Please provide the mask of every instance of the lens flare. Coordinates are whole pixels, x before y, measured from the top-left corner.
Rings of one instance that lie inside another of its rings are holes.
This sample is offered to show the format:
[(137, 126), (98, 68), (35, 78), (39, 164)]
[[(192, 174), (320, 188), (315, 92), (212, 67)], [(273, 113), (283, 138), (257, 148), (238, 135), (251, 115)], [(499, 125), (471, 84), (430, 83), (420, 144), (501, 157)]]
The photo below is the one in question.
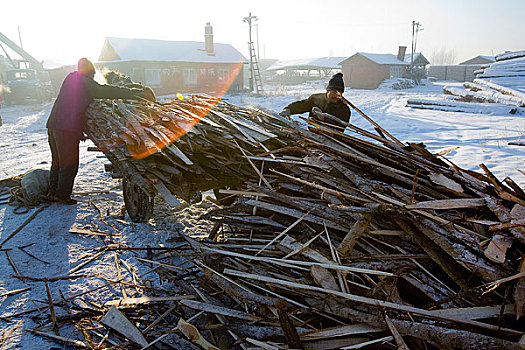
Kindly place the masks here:
[(179, 93), (176, 94), (176, 99), (164, 104), (149, 104), (147, 108), (140, 106), (133, 112), (146, 122), (141, 124), (136, 120), (129, 123), (128, 127), (133, 135), (125, 135), (132, 137), (135, 141), (138, 137), (141, 141), (140, 144), (133, 142), (126, 143), (131, 155), (136, 159), (142, 159), (167, 147), (184, 135), (206, 116), (210, 110), (214, 107), (221, 98), (230, 88), (241, 71), (243, 62), (239, 62), (227, 74), (223, 73), (222, 79), (217, 79), (217, 83), (209, 84), (206, 89), (210, 95), (193, 95), (185, 98)]

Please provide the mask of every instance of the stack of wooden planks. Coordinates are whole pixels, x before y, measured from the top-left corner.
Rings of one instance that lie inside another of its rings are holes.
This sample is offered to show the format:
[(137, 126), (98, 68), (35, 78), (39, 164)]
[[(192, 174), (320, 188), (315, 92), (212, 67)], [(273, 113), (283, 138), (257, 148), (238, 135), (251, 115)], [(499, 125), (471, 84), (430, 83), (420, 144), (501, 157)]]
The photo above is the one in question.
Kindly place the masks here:
[[(476, 71), (477, 75), (473, 82), (464, 82), (463, 87), (447, 86), (443, 88), (444, 93), (453, 97), (453, 100), (441, 101), (435, 101), (420, 99), (408, 99), (407, 106), (412, 108), (440, 110), (456, 112), (472, 112), (494, 114), (523, 114), (525, 105), (525, 51), (520, 51), (497, 55), (495, 62), (480, 70)], [(476, 108), (475, 105), (480, 103), (485, 104), (482, 108)]]
[(169, 203), (174, 201), (173, 194), (189, 201), (200, 191), (234, 185), (253, 171), (249, 164), (239, 164), (244, 152), (248, 154), (267, 150), (265, 144), (277, 146), (283, 145), (280, 118), (269, 114), (232, 105), (211, 96), (195, 95), (185, 99), (175, 99), (164, 104), (154, 103), (130, 103), (102, 100), (92, 103), (88, 110), (87, 133), (89, 137), (111, 162), (118, 172), (131, 179), (150, 195), (160, 194)]

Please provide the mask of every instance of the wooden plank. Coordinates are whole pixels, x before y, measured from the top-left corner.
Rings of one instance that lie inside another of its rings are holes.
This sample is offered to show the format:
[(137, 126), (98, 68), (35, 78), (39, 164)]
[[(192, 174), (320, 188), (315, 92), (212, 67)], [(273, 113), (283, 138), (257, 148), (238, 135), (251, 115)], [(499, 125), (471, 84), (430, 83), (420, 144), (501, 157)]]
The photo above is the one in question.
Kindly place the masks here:
[(187, 165), (194, 165), (194, 163), (177, 147), (174, 143), (170, 143), (167, 147), (170, 151), (178, 157)]
[(215, 314), (231, 317), (253, 322), (260, 321), (262, 318), (247, 313), (215, 305), (209, 303), (205, 303), (191, 300), (181, 300), (180, 304), (193, 309)]
[[(333, 264), (333, 261), (329, 259), (315, 250), (307, 247), (305, 248), (301, 243), (296, 241), (295, 239), (290, 236), (285, 236), (278, 245), (278, 247), (282, 247), (292, 251), (300, 251), (300, 254), (305, 256), (314, 261), (324, 264)], [(321, 231), (321, 234), (325, 232)]]
[(391, 320), (386, 313), (383, 313), (384, 318), (388, 328), (392, 334), (393, 337), (397, 344), (398, 348), (398, 350), (409, 350), (408, 346), (406, 344), (400, 334)]
[(316, 284), (326, 289), (340, 290), (336, 281), (333, 275), (326, 269), (317, 265), (312, 265), (310, 268), (310, 274)]
[(181, 203), (169, 190), (164, 184), (162, 181), (156, 181), (152, 183), (156, 190), (157, 189), (158, 193), (172, 208), (181, 205)]
[(100, 322), (110, 328), (116, 331), (124, 336), (128, 339), (144, 347), (148, 344), (148, 342), (138, 328), (133, 325), (124, 315), (113, 306), (111, 307), (101, 320)]
[[(446, 317), (450, 317), (462, 319), (466, 320), (470, 320), (483, 319), (495, 317), (499, 315), (501, 311), (501, 306), (479, 306), (481, 307), (459, 308), (451, 308), (435, 310), (429, 312)], [(514, 304), (509, 304), (504, 306), (503, 315), (514, 315)]]
[(357, 335), (371, 333), (382, 332), (384, 329), (376, 328), (364, 323), (356, 323), (354, 324), (347, 324), (339, 326), (334, 327), (315, 330), (305, 333), (301, 334), (301, 340), (306, 341), (316, 340), (337, 337)]
[[(271, 211), (281, 214), (286, 215), (297, 218), (301, 218), (305, 213), (301, 211), (282, 206), (272, 204), (256, 200), (248, 200), (245, 204)], [(310, 214), (304, 218), (304, 222), (305, 220), (322, 226), (324, 221), (328, 227), (342, 231), (346, 231), (347, 229), (333, 222), (312, 214)]]
[(486, 205), (486, 202), (484, 198), (461, 198), (457, 199), (437, 200), (419, 202), (418, 204), (405, 205), (405, 209), (432, 209), (445, 210), (449, 209), (472, 208), (481, 207)]
[(182, 296), (162, 297), (151, 297), (147, 296), (132, 298), (124, 298), (107, 301), (104, 305), (107, 306), (117, 306), (115, 307), (121, 306), (144, 305), (172, 301), (177, 301), (194, 298), (190, 295), (180, 295)]
[(495, 234), (491, 240), (487, 248), (483, 252), (485, 256), (490, 260), (496, 263), (502, 264), (505, 262), (506, 254), (507, 250), (511, 247), (513, 239), (512, 238), (501, 236), (503, 235)]
[(364, 342), (354, 345), (341, 348), (343, 350), (360, 349), (369, 345), (371, 345), (379, 343), (383, 343), (388, 342), (394, 340), (394, 336), (388, 336)]
[(368, 269), (356, 268), (348, 266), (335, 264), (330, 260), (320, 259), (328, 263), (317, 263), (309, 261), (290, 260), (276, 259), (278, 258), (257, 257), (250, 255), (241, 254), (239, 253), (216, 249), (205, 246), (202, 246), (202, 249), (212, 252), (225, 255), (248, 259), (248, 260), (261, 261), (272, 263), (280, 265), (287, 267), (293, 267), (302, 266), (309, 267), (313, 265), (316, 265), (323, 268), (337, 270), (337, 271), (346, 272), (362, 273), (378, 275), (385, 276), (389, 276), (391, 277), (395, 275), (388, 272)]

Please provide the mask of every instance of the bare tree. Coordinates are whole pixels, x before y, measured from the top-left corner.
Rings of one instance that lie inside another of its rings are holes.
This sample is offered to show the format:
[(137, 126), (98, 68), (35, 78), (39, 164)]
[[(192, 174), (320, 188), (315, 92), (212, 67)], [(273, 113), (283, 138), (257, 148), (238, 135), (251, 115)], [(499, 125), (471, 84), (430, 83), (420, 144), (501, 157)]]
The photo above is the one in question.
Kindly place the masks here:
[(443, 46), (438, 50), (436, 50), (432, 52), (430, 61), (432, 65), (442, 65), (455, 64), (455, 62), (457, 58), (457, 54), (455, 50), (456, 49), (448, 49), (444, 46)]

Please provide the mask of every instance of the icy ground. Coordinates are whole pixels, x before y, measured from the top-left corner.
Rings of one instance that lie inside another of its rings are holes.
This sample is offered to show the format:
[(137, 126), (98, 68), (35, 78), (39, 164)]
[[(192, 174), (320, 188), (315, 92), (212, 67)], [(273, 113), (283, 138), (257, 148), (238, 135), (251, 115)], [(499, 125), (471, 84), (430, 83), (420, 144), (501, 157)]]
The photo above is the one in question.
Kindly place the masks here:
[[(11, 318), (7, 316), (44, 306), (47, 300), (44, 282), (21, 281), (11, 276), (15, 274), (9, 258), (22, 276), (49, 278), (69, 275), (77, 266), (93, 257), (104, 244), (116, 243), (137, 247), (156, 246), (162, 244), (174, 244), (170, 240), (180, 234), (204, 235), (209, 232), (210, 223), (196, 219), (202, 211), (213, 204), (207, 200), (173, 214), (157, 208), (155, 218), (148, 223), (136, 224), (111, 219), (110, 215), (121, 210), (123, 203), (119, 181), (111, 179), (102, 166), (107, 161), (86, 149), (93, 144), (89, 141), (81, 144), (81, 164), (73, 195), (80, 201), (76, 206), (51, 205), (43, 210), (23, 229), (1, 247), (0, 258), (0, 349), (37, 349), (64, 348), (58, 344), (27, 332), (39, 321), (46, 320), (48, 312), (34, 319), (24, 315)], [(393, 90), (386, 88), (369, 91), (348, 89), (343, 95), (402, 142), (424, 142), (432, 153), (459, 147), (445, 155), (449, 160), (464, 168), (480, 171), (479, 164), (484, 162), (501, 181), (508, 175), (525, 189), (525, 147), (509, 146), (508, 141), (525, 142), (525, 116), (456, 113), (405, 108), (406, 99), (445, 99), (441, 83), (404, 90)], [(3, 121), (0, 131), (0, 180), (21, 174), (36, 167), (49, 167), (50, 156), (45, 125), (52, 104), (5, 107), (0, 110)], [(287, 104), (316, 92), (322, 92), (325, 84), (321, 82), (291, 87), (265, 87), (266, 92), (262, 97), (245, 94), (226, 96), (232, 104), (264, 108), (278, 112)], [(108, 283), (101, 278), (91, 277), (49, 283), (52, 299), (68, 298), (78, 293), (89, 292), (82, 297), (85, 302), (96, 302), (122, 297), (121, 288), (111, 286), (91, 291)], [(110, 280), (117, 280), (113, 251), (108, 251), (79, 270), (74, 274), (96, 274)], [(25, 222), (38, 208), (24, 214), (14, 214), (12, 206), (0, 205), (0, 243)], [(165, 284), (160, 285), (157, 276), (148, 264), (136, 259), (147, 254), (128, 252), (119, 254), (119, 258), (129, 265), (140, 278), (163, 288), (175, 288)], [(70, 233), (71, 228), (84, 228), (116, 234), (104, 242), (101, 237)], [(371, 130), (367, 121), (353, 111), (351, 122), (357, 126)], [(7, 292), (25, 288), (31, 288), (15, 295), (3, 295)], [(123, 278), (131, 280), (130, 273), (123, 267)], [(137, 291), (127, 287), (128, 296), (136, 296)], [(62, 329), (62, 337), (72, 336), (67, 329)]]

